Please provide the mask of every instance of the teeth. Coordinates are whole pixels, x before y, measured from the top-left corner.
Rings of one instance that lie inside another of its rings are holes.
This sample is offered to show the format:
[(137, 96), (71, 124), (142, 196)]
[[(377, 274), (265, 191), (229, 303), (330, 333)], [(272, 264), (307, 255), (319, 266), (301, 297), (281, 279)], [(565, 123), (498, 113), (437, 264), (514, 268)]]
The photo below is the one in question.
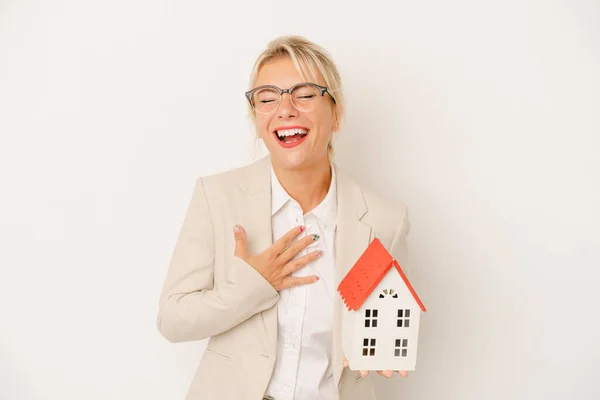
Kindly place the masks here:
[(280, 137), (291, 136), (298, 134), (307, 134), (308, 131), (304, 129), (289, 129), (285, 130), (280, 130), (276, 131), (278, 136)]

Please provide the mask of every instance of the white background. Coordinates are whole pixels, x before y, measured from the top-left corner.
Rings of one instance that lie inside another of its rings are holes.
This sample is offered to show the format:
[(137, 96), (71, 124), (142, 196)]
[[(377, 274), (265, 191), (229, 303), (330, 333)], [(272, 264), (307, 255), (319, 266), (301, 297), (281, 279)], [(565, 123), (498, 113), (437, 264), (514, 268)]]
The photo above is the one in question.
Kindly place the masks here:
[(255, 145), (244, 98), (253, 61), (269, 40), (280, 34), (299, 33), (327, 47), (339, 65), (348, 99), (348, 116), (338, 142), (338, 162), (360, 181), (408, 204), (412, 225), (410, 240), (414, 284), (430, 312), (423, 315), (418, 368), (407, 380), (377, 378), (379, 399), (458, 400), (557, 399), (599, 399), (600, 340), (598, 334), (600, 218), (600, 4), (596, 1), (435, 1), (301, 2), (255, 1), (238, 3), (158, 0), (52, 1), (0, 0), (0, 400), (182, 399), (206, 343), (170, 344), (157, 333), (155, 322), (159, 292), (196, 176), (246, 164), (265, 152)]

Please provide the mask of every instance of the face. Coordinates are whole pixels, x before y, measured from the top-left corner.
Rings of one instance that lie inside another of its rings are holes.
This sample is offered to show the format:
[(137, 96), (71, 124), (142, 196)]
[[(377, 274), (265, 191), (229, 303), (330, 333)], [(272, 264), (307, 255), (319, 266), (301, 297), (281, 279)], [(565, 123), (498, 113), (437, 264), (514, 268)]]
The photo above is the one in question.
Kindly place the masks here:
[[(327, 155), (329, 142), (334, 130), (333, 102), (328, 94), (324, 95), (313, 110), (309, 112), (301, 112), (292, 105), (289, 93), (284, 93), (278, 108), (269, 114), (263, 114), (255, 113), (255, 122), (257, 133), (263, 140), (271, 156), (273, 164), (281, 168), (295, 169), (317, 165), (321, 163), (328, 163)], [(285, 89), (304, 81), (296, 69), (291, 59), (287, 57), (273, 60), (267, 63), (260, 69), (255, 86), (270, 84)], [(327, 86), (321, 77), (318, 82), (312, 82), (320, 85)]]

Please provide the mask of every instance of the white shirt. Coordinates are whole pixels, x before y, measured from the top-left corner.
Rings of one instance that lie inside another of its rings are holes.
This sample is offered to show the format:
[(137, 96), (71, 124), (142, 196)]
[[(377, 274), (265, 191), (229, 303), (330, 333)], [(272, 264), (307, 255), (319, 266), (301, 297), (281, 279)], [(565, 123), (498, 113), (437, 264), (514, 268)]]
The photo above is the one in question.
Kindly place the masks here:
[(332, 164), (332, 178), (329, 190), (323, 201), (304, 216), (299, 204), (288, 195), (271, 169), (272, 222), (273, 240), (276, 241), (295, 226), (303, 225), (305, 229), (298, 239), (308, 235), (317, 234), (321, 237), (298, 254), (299, 257), (317, 249), (322, 251), (321, 257), (294, 272), (292, 276), (306, 276), (316, 274), (320, 278), (317, 282), (281, 290), (278, 306), (278, 332), (277, 357), (274, 371), (266, 393), (276, 400), (336, 400), (338, 396), (333, 377), (331, 365), (333, 306), (335, 292), (334, 257), (334, 243), (337, 206), (335, 171)]

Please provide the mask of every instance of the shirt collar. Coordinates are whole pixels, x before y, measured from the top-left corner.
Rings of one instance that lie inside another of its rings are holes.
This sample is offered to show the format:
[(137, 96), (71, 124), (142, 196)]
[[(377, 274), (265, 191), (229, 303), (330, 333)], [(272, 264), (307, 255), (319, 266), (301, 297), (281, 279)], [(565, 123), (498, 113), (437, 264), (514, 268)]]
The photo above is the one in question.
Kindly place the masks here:
[[(332, 173), (331, 183), (328, 191), (325, 197), (320, 204), (316, 206), (313, 210), (308, 212), (313, 214), (329, 228), (335, 228), (337, 212), (337, 180), (335, 166), (332, 162), (330, 165)], [(276, 213), (289, 201), (295, 202), (284, 189), (280, 183), (275, 173), (272, 164), (271, 166), (271, 213), (272, 217)]]

